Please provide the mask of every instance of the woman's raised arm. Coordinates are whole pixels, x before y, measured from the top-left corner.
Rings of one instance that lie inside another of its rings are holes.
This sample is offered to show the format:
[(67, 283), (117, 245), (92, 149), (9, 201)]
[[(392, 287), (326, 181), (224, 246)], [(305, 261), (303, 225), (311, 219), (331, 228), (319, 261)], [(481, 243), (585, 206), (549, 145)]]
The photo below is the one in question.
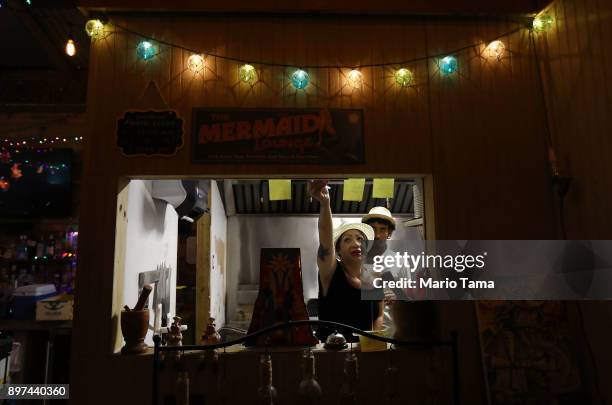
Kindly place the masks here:
[(320, 213), (318, 222), (319, 244), (317, 255), (317, 265), (319, 269), (320, 277), (325, 296), (337, 265), (335, 248), (333, 242), (333, 229), (329, 190), (327, 186), (327, 180), (314, 180), (309, 183), (309, 192), (312, 197), (320, 202)]

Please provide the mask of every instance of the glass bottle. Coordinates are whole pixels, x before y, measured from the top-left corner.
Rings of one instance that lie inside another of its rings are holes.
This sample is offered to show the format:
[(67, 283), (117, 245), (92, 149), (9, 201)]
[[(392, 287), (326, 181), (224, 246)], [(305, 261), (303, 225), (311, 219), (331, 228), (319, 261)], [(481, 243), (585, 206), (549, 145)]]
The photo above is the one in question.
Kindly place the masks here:
[(299, 404), (308, 405), (321, 404), (322, 390), (315, 378), (315, 359), (313, 353), (308, 350), (304, 352), (303, 361), (303, 378), (299, 385), (298, 392)]
[(340, 391), (340, 399), (339, 401), (340, 405), (357, 405), (357, 383), (358, 369), (357, 358), (354, 353), (347, 353), (344, 364), (344, 371), (345, 379)]
[(272, 366), (271, 357), (269, 354), (261, 355), (260, 364), (260, 381), (261, 385), (258, 390), (257, 395), (257, 405), (270, 405), (277, 404), (277, 393), (276, 389), (272, 384)]

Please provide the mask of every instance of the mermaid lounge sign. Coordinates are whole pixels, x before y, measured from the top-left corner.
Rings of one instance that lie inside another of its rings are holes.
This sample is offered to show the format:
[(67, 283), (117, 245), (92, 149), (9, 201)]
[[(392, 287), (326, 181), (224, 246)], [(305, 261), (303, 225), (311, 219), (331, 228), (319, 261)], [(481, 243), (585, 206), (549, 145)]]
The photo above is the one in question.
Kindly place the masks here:
[(193, 145), (193, 161), (201, 163), (209, 162), (214, 163), (273, 163), (296, 164), (364, 164), (363, 130), (363, 111), (351, 109), (194, 109), (192, 131)]

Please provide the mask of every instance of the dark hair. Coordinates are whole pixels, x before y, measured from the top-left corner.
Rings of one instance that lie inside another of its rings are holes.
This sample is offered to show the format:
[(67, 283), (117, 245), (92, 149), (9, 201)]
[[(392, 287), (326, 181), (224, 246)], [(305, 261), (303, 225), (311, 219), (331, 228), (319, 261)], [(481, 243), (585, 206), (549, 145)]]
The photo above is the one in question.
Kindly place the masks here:
[(391, 221), (380, 218), (370, 218), (372, 219), (368, 219), (365, 223), (369, 225), (371, 225), (373, 223), (377, 223), (385, 225), (387, 225), (389, 229), (391, 232), (395, 231), (395, 227), (393, 223)]
[(363, 236), (365, 243), (365, 248), (367, 249), (370, 242), (365, 234), (361, 231), (357, 229), (348, 229), (348, 230), (342, 233), (337, 239), (335, 243), (335, 249), (338, 253), (341, 241), (341, 240), (344, 234), (350, 230), (357, 230)]

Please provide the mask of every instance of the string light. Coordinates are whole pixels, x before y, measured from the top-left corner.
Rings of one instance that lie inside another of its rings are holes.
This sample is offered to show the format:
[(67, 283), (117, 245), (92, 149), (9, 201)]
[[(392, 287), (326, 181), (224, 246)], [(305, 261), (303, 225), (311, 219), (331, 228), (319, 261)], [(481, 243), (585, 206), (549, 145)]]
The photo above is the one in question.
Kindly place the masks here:
[(395, 81), (398, 85), (403, 87), (408, 86), (412, 83), (413, 79), (413, 75), (411, 71), (410, 70), (405, 68), (400, 68), (402, 69), (398, 69), (395, 73)]
[(485, 55), (487, 58), (501, 60), (505, 52), (505, 46), (503, 42), (498, 40), (496, 40), (492, 42), (485, 48)]
[(137, 56), (141, 59), (146, 61), (151, 59), (157, 54), (155, 46), (150, 42), (148, 41), (143, 41), (138, 44), (137, 49)]
[(85, 30), (88, 36), (94, 39), (97, 39), (104, 35), (104, 25), (100, 20), (96, 19), (91, 19), (93, 20), (88, 20), (85, 25)]
[(291, 81), (294, 87), (299, 90), (304, 88), (308, 85), (309, 81), (309, 77), (308, 73), (303, 70), (299, 69), (293, 73), (291, 77)]
[(255, 81), (256, 79), (256, 71), (254, 67), (249, 64), (245, 64), (240, 67), (239, 72), (239, 77), (242, 82), (247, 83), (251, 83)]
[[(189, 51), (193, 53), (188, 60), (188, 68), (194, 72), (199, 72), (205, 67), (205, 60), (203, 55), (198, 54), (196, 50), (191, 49), (166, 41), (161, 41), (156, 45), (147, 40), (138, 43), (136, 51), (139, 59), (147, 61), (155, 57), (159, 51), (158, 46), (160, 44)], [(506, 45), (501, 40), (495, 40), (488, 44), (483, 53), (486, 57), (500, 59), (505, 55)], [(458, 61), (456, 56), (449, 55), (438, 60), (437, 64), (442, 74), (447, 75), (455, 73), (458, 69)], [(305, 89), (309, 84), (309, 75), (305, 70), (297, 69), (290, 76), (291, 84), (298, 90)], [(413, 74), (409, 69), (401, 68), (394, 72), (394, 79), (397, 85), (404, 87), (413, 84), (414, 78)], [(257, 80), (257, 71), (251, 64), (245, 63), (239, 69), (239, 80), (245, 83), (251, 83)], [(554, 19), (546, 13), (535, 17), (532, 24), (535, 31), (545, 31), (553, 25)], [(88, 20), (85, 29), (88, 35), (95, 39), (104, 33), (104, 24), (99, 20)], [(364, 67), (380, 67), (406, 64), (419, 61), (432, 60), (428, 55), (411, 59), (361, 65)], [(359, 70), (353, 69), (347, 75), (347, 84), (355, 89), (363, 85), (363, 75)], [(306, 65), (302, 68), (323, 69), (333, 69), (342, 68), (341, 65)], [(289, 68), (287, 64), (262, 61), (254, 61), (253, 64)], [(129, 34), (146, 38), (147, 35), (133, 31), (116, 23), (116, 28)], [(229, 55), (219, 55), (212, 53), (206, 53), (211, 57), (234, 61), (241, 60)], [(505, 37), (524, 29), (524, 25), (501, 34), (498, 38)], [(456, 49), (451, 53), (459, 53), (478, 46), (474, 44)], [(74, 46), (74, 41), (70, 41)], [(70, 54), (67, 48), (66, 52)]]
[(439, 67), (442, 73), (448, 75), (453, 73), (457, 70), (458, 66), (458, 64), (457, 59), (453, 56), (447, 56), (439, 60)]
[(51, 145), (55, 145), (57, 143), (66, 143), (71, 142), (78, 143), (83, 140), (83, 136), (77, 136), (73, 137), (53, 138), (46, 139), (48, 138), (29, 137), (23, 140), (15, 140), (3, 139), (0, 143), (0, 147), (4, 149), (12, 148), (16, 147), (34, 149), (42, 147), (51, 147)]
[(533, 29), (537, 32), (541, 32), (548, 31), (552, 26), (554, 22), (554, 21), (553, 17), (547, 14), (543, 14), (536, 16), (533, 21)]
[(73, 39), (69, 38), (67, 42), (65, 47), (65, 51), (67, 55), (72, 57), (73, 56), (76, 54), (76, 47), (74, 42)]
[(363, 80), (362, 74), (359, 70), (353, 69), (348, 73), (347, 78), (348, 85), (354, 88), (356, 88), (361, 87)]
[(198, 54), (192, 54), (188, 59), (188, 67), (193, 73), (197, 73), (201, 72), (204, 68), (205, 60), (203, 56)]

